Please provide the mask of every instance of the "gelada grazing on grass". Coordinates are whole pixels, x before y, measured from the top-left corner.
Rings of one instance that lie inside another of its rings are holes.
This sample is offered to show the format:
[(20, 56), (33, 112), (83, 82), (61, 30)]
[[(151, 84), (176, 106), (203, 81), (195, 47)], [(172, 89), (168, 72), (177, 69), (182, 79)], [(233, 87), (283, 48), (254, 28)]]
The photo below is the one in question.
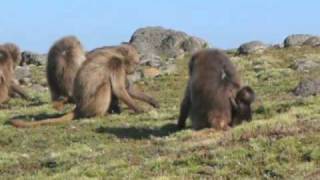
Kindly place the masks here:
[(51, 100), (52, 98), (54, 108), (60, 110), (62, 109), (65, 103), (73, 102), (73, 94), (74, 82), (76, 75), (82, 64), (86, 60), (85, 53), (84, 49), (80, 42), (76, 37), (72, 36), (66, 36), (55, 42), (49, 51), (48, 56), (48, 60), (46, 70), (47, 68), (47, 79), (51, 95)]
[(75, 110), (61, 117), (37, 121), (29, 122), (21, 120), (11, 120), (11, 124), (17, 127), (33, 127), (41, 125), (46, 125), (62, 123), (71, 121), (74, 119), (101, 116), (105, 115), (110, 105), (112, 93), (113, 94), (127, 105), (136, 113), (142, 113), (143, 109), (138, 106), (133, 100), (132, 97), (147, 102), (155, 107), (159, 106), (157, 101), (141, 92), (137, 92), (134, 90), (126, 87), (126, 75), (133, 73), (139, 62), (139, 56), (136, 50), (131, 45), (122, 45), (118, 47), (105, 49), (99, 49), (87, 56), (87, 61), (84, 62), (77, 75), (74, 84), (74, 89), (73, 94), (76, 105)]
[[(178, 122), (178, 128), (184, 128), (185, 126), (187, 117), (190, 116), (192, 123), (192, 127), (197, 130), (204, 128), (215, 128), (221, 130), (227, 130), (231, 124), (232, 126), (232, 118), (237, 119), (237, 121), (241, 121), (242, 119), (238, 117), (236, 113), (232, 116), (232, 109), (234, 108), (235, 113), (238, 109), (238, 105), (235, 97), (238, 91), (241, 92), (246, 91), (247, 88), (239, 91), (241, 86), (239, 76), (234, 66), (226, 55), (221, 51), (213, 49), (208, 49), (197, 52), (193, 55), (189, 63), (189, 78), (186, 90), (185, 91), (185, 95), (181, 104), (180, 114)], [(239, 93), (239, 102), (242, 102), (240, 97)]]
[(12, 53), (11, 49), (9, 49), (7, 45), (0, 45), (0, 104), (1, 106), (6, 102), (15, 94), (17, 94), (26, 99), (29, 99), (29, 97), (25, 92), (16, 82), (14, 74), (15, 62), (13, 58), (15, 54), (16, 53)]

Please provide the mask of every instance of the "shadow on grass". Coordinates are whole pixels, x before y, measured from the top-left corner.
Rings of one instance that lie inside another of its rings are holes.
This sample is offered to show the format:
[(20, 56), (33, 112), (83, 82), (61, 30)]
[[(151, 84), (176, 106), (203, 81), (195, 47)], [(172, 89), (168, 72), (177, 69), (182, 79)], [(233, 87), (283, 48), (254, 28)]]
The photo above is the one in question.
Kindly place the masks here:
[(116, 135), (118, 138), (135, 139), (147, 139), (151, 137), (151, 136), (158, 137), (162, 137), (167, 136), (173, 133), (178, 131), (178, 129), (175, 124), (167, 124), (159, 128), (155, 128), (137, 127), (100, 127), (96, 129), (97, 134), (98, 133), (107, 133)]
[(46, 104), (47, 104), (49, 103), (44, 101), (38, 100), (34, 101), (33, 101), (27, 105), (32, 107), (36, 106), (40, 106)]
[(34, 120), (32, 121), (39, 121), (47, 119), (56, 118), (63, 116), (65, 114), (57, 113), (52, 114), (46, 113), (40, 113), (42, 114), (32, 115), (21, 115), (10, 118), (9, 120), (4, 123), (8, 125), (9, 125), (11, 120), (16, 119), (28, 121)]

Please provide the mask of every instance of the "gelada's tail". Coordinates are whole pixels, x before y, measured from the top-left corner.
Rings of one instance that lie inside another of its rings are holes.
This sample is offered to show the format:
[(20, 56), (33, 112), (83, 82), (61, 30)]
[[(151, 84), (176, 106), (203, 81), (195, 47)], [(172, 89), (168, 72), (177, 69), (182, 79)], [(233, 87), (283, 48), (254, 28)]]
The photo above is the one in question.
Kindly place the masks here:
[(74, 118), (75, 120), (75, 113), (76, 112), (72, 111), (60, 117), (56, 118), (51, 118), (43, 120), (35, 121), (27, 121), (19, 119), (14, 119), (10, 120), (10, 124), (17, 128), (28, 128), (40, 126), (45, 125), (53, 125), (65, 123), (72, 121)]

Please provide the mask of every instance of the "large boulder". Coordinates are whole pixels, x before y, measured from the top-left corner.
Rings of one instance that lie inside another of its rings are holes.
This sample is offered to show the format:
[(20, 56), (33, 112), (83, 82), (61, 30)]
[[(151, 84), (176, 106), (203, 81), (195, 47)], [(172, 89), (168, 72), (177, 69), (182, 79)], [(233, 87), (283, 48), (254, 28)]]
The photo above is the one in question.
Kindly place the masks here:
[(313, 37), (312, 35), (304, 34), (293, 34), (295, 35), (291, 35), (285, 38), (284, 42), (284, 46), (287, 47), (293, 47), (302, 46), (309, 38)]
[(310, 59), (306, 58), (302, 58), (304, 59), (297, 59), (291, 67), (295, 70), (297, 70), (299, 72), (307, 72), (318, 69), (320, 68), (320, 64), (319, 60)]
[(152, 60), (158, 61), (159, 56), (164, 62), (168, 58), (177, 58), (189, 53), (193, 53), (199, 50), (208, 46), (207, 42), (199, 38), (187, 35), (186, 33), (169, 29), (167, 29), (160, 27), (147, 27), (145, 28), (141, 28), (135, 31), (130, 40), (131, 44), (136, 47), (142, 58), (141, 61), (145, 63), (148, 61), (154, 61)]
[(252, 42), (245, 43), (241, 45), (238, 49), (239, 54), (246, 54), (244, 55), (255, 53), (261, 53), (265, 50), (270, 47), (269, 45), (262, 43), (264, 42), (258, 41), (250, 41)]
[(45, 54), (40, 54), (28, 51), (24, 51), (23, 53), (22, 51), (21, 57), (22, 55), (22, 59), (20, 65), (27, 65), (31, 64), (39, 66), (40, 65), (44, 65), (47, 61), (47, 55)]
[(312, 37), (311, 37), (304, 42), (303, 45), (307, 46), (318, 47), (320, 46), (320, 37), (318, 36), (314, 36)]
[(306, 80), (302, 80), (294, 90), (294, 94), (297, 96), (302, 96), (306, 97), (307, 96), (316, 95), (320, 93), (320, 79), (304, 79)]
[(140, 55), (140, 63), (141, 65), (135, 74), (130, 76), (130, 81), (136, 81), (142, 78), (155, 78), (161, 75), (171, 74), (176, 72), (175, 60), (188, 54), (191, 54), (201, 49), (208, 47), (208, 43), (205, 41), (199, 38), (191, 36), (183, 32), (164, 28), (160, 27), (147, 27), (145, 28), (141, 28), (135, 31), (130, 40), (130, 44), (131, 44), (136, 48)]

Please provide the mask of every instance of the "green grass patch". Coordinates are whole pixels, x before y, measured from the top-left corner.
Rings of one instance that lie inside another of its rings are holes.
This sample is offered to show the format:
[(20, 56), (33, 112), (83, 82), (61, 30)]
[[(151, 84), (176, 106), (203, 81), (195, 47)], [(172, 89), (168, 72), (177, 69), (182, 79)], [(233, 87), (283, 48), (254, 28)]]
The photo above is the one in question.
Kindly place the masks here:
[[(188, 129), (181, 131), (176, 131), (175, 124), (178, 116), (180, 103), (188, 77), (187, 72), (187, 66), (188, 58), (177, 60), (178, 73), (141, 81), (137, 83), (142, 89), (157, 98), (160, 102), (161, 108), (156, 110), (146, 105), (142, 106), (150, 111), (138, 115), (130, 113), (126, 107), (121, 115), (111, 115), (99, 118), (82, 119), (68, 124), (50, 127), (42, 127), (31, 129), (16, 129), (5, 123), (9, 118), (20, 116), (29, 119), (33, 117), (44, 117), (59, 113), (52, 109), (48, 92), (42, 93), (32, 92), (33, 100), (28, 102), (20, 99), (12, 99), (9, 103), (9, 108), (0, 111), (0, 179), (136, 179), (304, 179), (308, 177), (319, 177), (320, 157), (320, 96), (301, 98), (293, 96), (291, 92), (301, 79), (305, 77), (317, 77), (319, 72), (311, 72), (303, 75), (290, 68), (296, 59), (306, 57), (320, 57), (320, 50), (311, 48), (290, 49), (269, 50), (262, 54), (235, 57), (235, 53), (229, 53), (241, 73), (243, 83), (252, 86), (256, 91), (258, 98), (254, 105), (254, 117), (252, 122), (246, 123), (225, 132), (212, 130), (194, 131)], [(43, 67), (33, 67), (32, 73), (40, 83), (44, 76)], [(64, 112), (71, 111), (72, 105), (65, 107)]]

